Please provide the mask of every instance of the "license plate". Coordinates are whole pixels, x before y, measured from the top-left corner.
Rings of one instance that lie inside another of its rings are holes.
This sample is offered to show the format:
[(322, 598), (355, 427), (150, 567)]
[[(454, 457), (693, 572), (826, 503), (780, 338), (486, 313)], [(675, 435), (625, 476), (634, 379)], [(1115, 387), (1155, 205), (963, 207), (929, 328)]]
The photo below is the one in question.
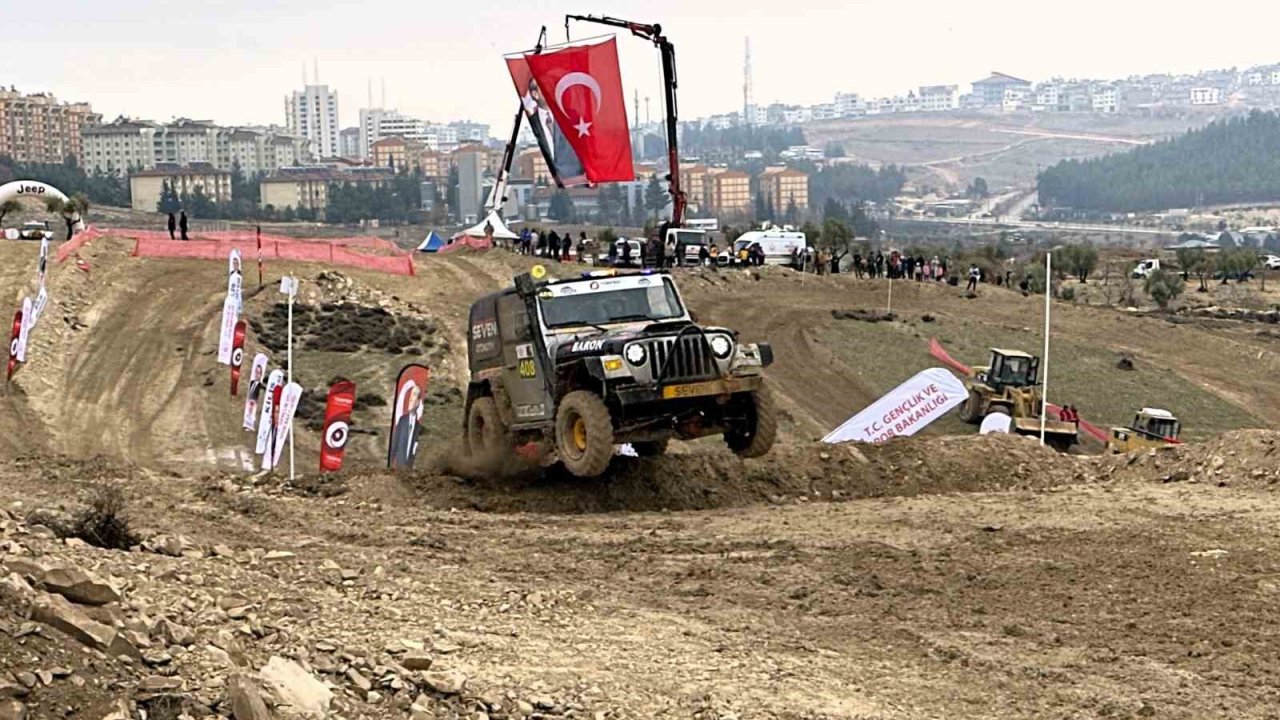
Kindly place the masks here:
[(725, 394), (733, 391), (725, 381), (715, 380), (706, 382), (683, 384), (667, 386), (663, 388), (663, 399), (674, 399), (712, 395)]

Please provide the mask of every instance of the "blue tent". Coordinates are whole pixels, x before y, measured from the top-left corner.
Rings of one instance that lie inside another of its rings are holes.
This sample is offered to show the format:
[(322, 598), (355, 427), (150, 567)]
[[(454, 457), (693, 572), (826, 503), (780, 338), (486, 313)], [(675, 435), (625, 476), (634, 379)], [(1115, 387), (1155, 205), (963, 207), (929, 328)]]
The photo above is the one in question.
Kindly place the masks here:
[(419, 251), (431, 253), (436, 252), (446, 246), (446, 243), (433, 229), (423, 242), (417, 248)]

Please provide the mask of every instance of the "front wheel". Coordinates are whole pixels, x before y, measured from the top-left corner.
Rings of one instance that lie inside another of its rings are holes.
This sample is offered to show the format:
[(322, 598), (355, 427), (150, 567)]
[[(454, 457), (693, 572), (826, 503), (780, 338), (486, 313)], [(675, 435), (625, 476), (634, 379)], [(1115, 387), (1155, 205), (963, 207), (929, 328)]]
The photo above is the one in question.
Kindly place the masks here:
[(743, 417), (733, 421), (723, 437), (730, 450), (742, 458), (758, 458), (768, 454), (776, 439), (777, 429), (776, 410), (773, 399), (767, 388), (762, 386), (758, 391), (735, 398), (733, 411), (741, 412)]
[(599, 396), (589, 391), (574, 391), (565, 396), (561, 402), (556, 415), (556, 447), (562, 463), (573, 475), (585, 478), (598, 477), (607, 469), (614, 453), (614, 432), (611, 418), (607, 407)]

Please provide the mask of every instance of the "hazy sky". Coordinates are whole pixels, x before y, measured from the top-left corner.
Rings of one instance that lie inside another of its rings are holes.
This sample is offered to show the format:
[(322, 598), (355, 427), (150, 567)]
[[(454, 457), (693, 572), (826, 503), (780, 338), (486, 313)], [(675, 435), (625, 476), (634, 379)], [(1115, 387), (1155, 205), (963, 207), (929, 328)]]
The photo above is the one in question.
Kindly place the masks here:
[[(231, 124), (284, 123), (284, 94), (301, 85), (304, 63), (310, 79), (313, 57), (319, 60), (320, 81), (338, 89), (342, 125), (354, 125), (372, 76), (375, 105), (385, 78), (388, 105), (429, 120), (474, 119), (491, 123), (495, 135), (503, 136), (517, 102), (500, 54), (530, 47), (544, 23), (553, 41), (564, 41), (564, 12), (607, 14), (638, 22), (661, 22), (677, 48), (681, 117), (688, 118), (741, 109), (744, 37), (751, 37), (756, 102), (827, 102), (837, 90), (873, 96), (897, 94), (925, 84), (967, 84), (994, 69), (1035, 81), (1053, 77), (1117, 77), (1145, 72), (1182, 71), (1280, 62), (1274, 29), (1280, 17), (1280, 5), (1262, 0), (1166, 1), (1144, 0), (857, 0), (766, 3), (755, 0), (532, 1), (504, 0), (371, 0), (361, 3), (329, 3), (318, 0), (224, 0), (187, 3), (153, 0), (68, 0), (49, 12), (36, 8), (4, 14), (0, 83), (28, 91), (47, 90), (66, 100), (88, 100), (109, 119), (121, 114), (161, 121), (180, 115)], [(652, 46), (630, 35), (618, 37), (629, 113), (634, 90), (651, 98), (654, 119), (661, 114), (659, 59)], [(578, 22), (571, 28), (576, 39), (608, 31)]]

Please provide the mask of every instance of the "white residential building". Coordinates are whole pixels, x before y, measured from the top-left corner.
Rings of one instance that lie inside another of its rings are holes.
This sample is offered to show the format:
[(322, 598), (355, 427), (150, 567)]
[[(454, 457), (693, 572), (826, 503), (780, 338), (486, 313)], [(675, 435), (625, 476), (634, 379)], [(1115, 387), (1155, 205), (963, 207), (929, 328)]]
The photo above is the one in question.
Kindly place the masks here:
[(487, 124), (468, 121), (453, 121), (449, 124), (457, 131), (457, 142), (464, 143), (473, 142), (482, 143), (486, 143), (489, 139), (490, 126)]
[(808, 122), (813, 119), (813, 113), (811, 108), (798, 107), (789, 109), (783, 113), (783, 122), (787, 124), (800, 124)]
[(1002, 108), (1003, 112), (1014, 112), (1023, 108), (1026, 104), (1030, 91), (1028, 87), (1020, 87), (1008, 87), (1004, 89)]
[(310, 159), (309, 140), (283, 133), (279, 128), (223, 128), (204, 121), (180, 120), (167, 124), (122, 119), (112, 123), (86, 129), (84, 133), (85, 150), (84, 165), (87, 169), (118, 173), (153, 169), (159, 164), (189, 165), (206, 164), (219, 171), (228, 171), (236, 167), (248, 174), (302, 164)]
[(291, 134), (310, 140), (312, 154), (321, 157), (336, 157), (339, 153), (339, 129), (338, 97), (336, 91), (331, 91), (327, 85), (306, 85), (303, 90), (294, 92), (285, 99), (286, 125)]
[(1250, 86), (1259, 86), (1263, 85), (1266, 79), (1262, 71), (1250, 71), (1246, 73), (1245, 72), (1244, 83)]
[(812, 119), (816, 121), (819, 120), (830, 120), (840, 117), (836, 110), (834, 103), (827, 103), (813, 106), (812, 111)]
[(1097, 113), (1116, 113), (1118, 110), (1118, 93), (1116, 88), (1112, 86), (1097, 85), (1092, 88), (1091, 96), (1092, 110)]
[(957, 85), (941, 85), (939, 86), (923, 86), (919, 88), (919, 93), (917, 102), (919, 110), (926, 112), (936, 112), (954, 110), (959, 109), (959, 90)]
[(1034, 105), (1049, 110), (1057, 110), (1060, 103), (1061, 95), (1061, 87), (1056, 83), (1045, 83), (1037, 87), (1035, 96)]
[(360, 139), (361, 135), (360, 128), (356, 127), (342, 129), (339, 134), (339, 156), (345, 158), (360, 158)]
[(1221, 89), (1214, 87), (1198, 87), (1190, 90), (1190, 97), (1191, 105), (1196, 106), (1213, 106), (1221, 104)]
[(374, 143), (388, 137), (397, 136), (420, 143), (432, 150), (440, 150), (438, 136), (426, 122), (407, 116), (394, 109), (367, 108), (359, 110), (359, 158), (370, 159), (372, 155), (372, 147)]
[(859, 95), (855, 93), (836, 93), (834, 100), (835, 112), (842, 117), (858, 114), (863, 108), (863, 102)]
[(1278, 70), (1273, 70), (1270, 74), (1270, 85), (1280, 85), (1280, 69), (1276, 69)]

